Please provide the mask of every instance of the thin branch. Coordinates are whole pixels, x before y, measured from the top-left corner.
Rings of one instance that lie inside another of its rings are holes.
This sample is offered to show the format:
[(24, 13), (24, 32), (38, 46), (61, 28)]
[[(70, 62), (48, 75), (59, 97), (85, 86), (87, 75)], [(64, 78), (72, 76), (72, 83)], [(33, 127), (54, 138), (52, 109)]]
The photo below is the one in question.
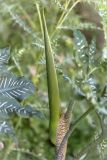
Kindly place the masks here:
[(75, 101), (74, 103), (72, 99), (71, 99), (68, 105), (67, 110), (65, 114), (65, 116), (68, 120), (70, 117), (72, 112), (75, 105)]
[(94, 142), (92, 142), (79, 153), (75, 156), (74, 155), (74, 160), (79, 160), (85, 153), (86, 155), (90, 153), (89, 152), (93, 150), (97, 145), (101, 143), (104, 138), (104, 134), (102, 132), (99, 137), (96, 139), (92, 141)]
[(58, 21), (57, 26), (59, 26), (60, 22), (64, 16), (66, 12), (71, 1), (72, 0), (67, 0), (69, 1), (65, 3), (65, 9), (62, 13)]
[(57, 28), (61, 26), (64, 22), (65, 20), (68, 16), (72, 10), (78, 3), (82, 1), (83, 0), (77, 0), (70, 8), (63, 18), (63, 20), (62, 18), (60, 22), (57, 27)]

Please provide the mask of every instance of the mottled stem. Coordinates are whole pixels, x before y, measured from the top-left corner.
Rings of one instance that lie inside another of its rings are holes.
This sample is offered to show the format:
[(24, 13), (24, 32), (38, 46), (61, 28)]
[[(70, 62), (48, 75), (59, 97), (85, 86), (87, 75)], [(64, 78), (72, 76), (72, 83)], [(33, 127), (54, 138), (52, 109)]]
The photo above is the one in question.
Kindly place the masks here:
[(70, 125), (69, 120), (65, 115), (66, 114), (62, 114), (60, 118), (57, 130), (56, 143), (56, 155), (55, 160), (65, 160), (66, 153), (67, 147), (67, 140), (66, 142), (61, 149), (59, 153), (59, 150), (60, 146), (62, 141), (63, 141), (63, 137), (64, 138), (66, 134), (69, 129), (69, 123)]

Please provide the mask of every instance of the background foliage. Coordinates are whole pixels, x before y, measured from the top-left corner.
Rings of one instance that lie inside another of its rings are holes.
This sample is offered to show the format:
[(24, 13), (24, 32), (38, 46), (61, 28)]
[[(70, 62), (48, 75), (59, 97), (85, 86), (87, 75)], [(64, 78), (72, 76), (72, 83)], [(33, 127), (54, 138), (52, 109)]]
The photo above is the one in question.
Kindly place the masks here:
[[(87, 103), (80, 100), (83, 96), (82, 93), (89, 95), (96, 96), (101, 99), (101, 94), (104, 95), (103, 99), (98, 110), (101, 116), (101, 125), (95, 112), (92, 112), (85, 120), (81, 121), (69, 139), (68, 150), (68, 159), (72, 159), (73, 155), (89, 144), (91, 140), (95, 140), (101, 131), (101, 126), (106, 127), (107, 123), (106, 96), (106, 85), (107, 79), (106, 75), (107, 51), (107, 4), (106, 0), (93, 1), (89, 0), (85, 1), (86, 0), (53, 0), (49, 1), (45, 0), (33, 0), (29, 1), (25, 0), (1, 0), (0, 9), (0, 48), (9, 46), (11, 49), (11, 56), (9, 62), (9, 70), (18, 75), (24, 76), (32, 80), (36, 88), (34, 95), (23, 101), (22, 104), (30, 104), (44, 115), (45, 119), (32, 118), (28, 119), (22, 119), (16, 116), (12, 117), (16, 135), (18, 139), (18, 147), (11, 147), (15, 145), (12, 139), (2, 136), (1, 138), (5, 147), (0, 153), (0, 159), (6, 160), (6, 159), (10, 160), (17, 159), (17, 160), (32, 159), (42, 160), (53, 159), (54, 155), (54, 148), (49, 140), (48, 135), (49, 130), (48, 129), (49, 117), (48, 100), (46, 78), (45, 58), (44, 53), (44, 47), (40, 22), (40, 12), (44, 6), (45, 10), (45, 14), (55, 60), (59, 84), (62, 108), (66, 110), (72, 96), (76, 101), (73, 112), (73, 120), (76, 120), (87, 108)], [(107, 154), (106, 139), (104, 139), (103, 143), (98, 144), (96, 148), (96, 153), (89, 156), (88, 159), (106, 159)], [(80, 91), (79, 97), (73, 92), (75, 88)]]

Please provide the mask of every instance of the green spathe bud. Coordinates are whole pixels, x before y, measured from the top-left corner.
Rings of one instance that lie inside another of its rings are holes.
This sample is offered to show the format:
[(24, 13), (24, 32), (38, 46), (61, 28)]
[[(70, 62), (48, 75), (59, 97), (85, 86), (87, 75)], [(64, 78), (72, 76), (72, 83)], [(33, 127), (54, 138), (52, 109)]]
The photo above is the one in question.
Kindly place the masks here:
[(49, 37), (46, 23), (44, 14), (43, 12), (42, 20), (43, 34), (44, 38), (45, 52), (46, 62), (47, 78), (48, 93), (49, 101), (50, 116), (49, 125), (50, 139), (53, 144), (57, 143), (56, 142), (56, 133), (59, 120), (60, 110), (60, 103), (59, 90), (57, 78), (55, 67), (53, 55), (51, 45), (50, 39)]

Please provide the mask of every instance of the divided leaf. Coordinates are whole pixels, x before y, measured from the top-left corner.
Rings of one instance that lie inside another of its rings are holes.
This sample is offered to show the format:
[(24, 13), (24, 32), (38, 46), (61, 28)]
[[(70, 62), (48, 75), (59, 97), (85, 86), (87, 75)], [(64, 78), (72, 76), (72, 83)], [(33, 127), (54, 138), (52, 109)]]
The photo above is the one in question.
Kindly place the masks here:
[(92, 40), (91, 39), (91, 44), (89, 46), (89, 55), (93, 57), (96, 53), (96, 38), (94, 36)]
[(23, 77), (17, 77), (15, 76), (7, 70), (7, 66), (6, 65), (9, 59), (10, 53), (10, 49), (8, 48), (3, 48), (5, 49), (0, 49), (0, 133), (4, 133), (13, 135), (14, 137), (14, 131), (12, 127), (7, 121), (9, 120), (9, 116), (12, 114), (16, 114), (16, 115), (28, 118), (29, 117), (35, 116), (41, 118), (43, 118), (41, 113), (38, 111), (34, 109), (30, 106), (26, 106), (26, 107), (21, 106), (19, 102), (17, 100), (21, 101), (22, 100), (26, 98), (33, 93), (34, 93), (35, 88), (31, 81)]
[(16, 100), (15, 99), (4, 96), (1, 96), (0, 99), (0, 112), (3, 114), (7, 114), (7, 116), (10, 114), (16, 114), (18, 115), (26, 118), (34, 116), (39, 117), (40, 117), (40, 115), (39, 111), (37, 111), (30, 106), (24, 107), (21, 106), (20, 103), (16, 102), (18, 101)]
[(87, 64), (88, 60), (88, 55), (87, 57), (88, 49), (88, 45), (87, 41), (85, 37), (80, 31), (76, 30), (76, 32), (75, 30), (73, 34), (74, 36), (74, 40), (77, 53), (76, 56), (78, 60), (78, 63), (81, 63), (81, 65), (84, 65), (84, 63)]
[(89, 65), (97, 65), (95, 64), (95, 60), (96, 48), (96, 40), (94, 36), (93, 38), (90, 45), (89, 46)]
[(8, 69), (6, 65), (9, 59), (10, 53), (10, 48), (7, 47), (7, 48), (0, 49), (0, 75), (6, 74), (10, 74), (10, 71), (9, 73)]
[(12, 75), (12, 73), (8, 70), (8, 66), (7, 66), (4, 64), (0, 64), (0, 76), (5, 75)]
[(0, 64), (0, 72), (4, 72), (5, 69), (6, 71), (6, 66), (4, 64)]
[[(81, 64), (79, 65), (83, 67), (85, 71), (89, 71), (89, 70), (93, 69), (94, 66), (96, 66), (95, 60), (96, 48), (96, 39), (97, 38), (93, 37), (90, 44), (88, 44), (88, 43), (84, 35), (85, 34), (81, 34), (83, 33), (77, 30), (73, 32), (75, 45), (77, 55), (76, 53), (76, 57), (77, 63)], [(85, 68), (84, 66), (85, 64)]]
[(23, 77), (17, 77), (9, 75), (5, 76), (1, 76), (0, 79), (0, 95), (6, 95), (4, 96), (12, 97), (18, 100), (22, 100), (26, 98), (33, 93), (34, 93), (35, 86), (34, 88), (34, 86), (31, 82), (31, 81)]
[(25, 108), (27, 112), (28, 114), (29, 112), (29, 116), (32, 115), (30, 116), (41, 118), (39, 119), (44, 119), (45, 118), (44, 114), (43, 114), (38, 110), (37, 110), (31, 106), (30, 105), (26, 105)]
[(12, 126), (5, 121), (0, 121), (0, 133), (5, 133), (6, 134), (15, 136), (15, 134)]
[(74, 33), (74, 39), (77, 50), (79, 51), (88, 46), (88, 45), (87, 41), (85, 37), (81, 32), (77, 30), (78, 31), (74, 31), (73, 35)]
[(0, 63), (3, 64), (8, 62), (10, 54), (10, 50), (7, 46), (7, 48), (0, 49)]

